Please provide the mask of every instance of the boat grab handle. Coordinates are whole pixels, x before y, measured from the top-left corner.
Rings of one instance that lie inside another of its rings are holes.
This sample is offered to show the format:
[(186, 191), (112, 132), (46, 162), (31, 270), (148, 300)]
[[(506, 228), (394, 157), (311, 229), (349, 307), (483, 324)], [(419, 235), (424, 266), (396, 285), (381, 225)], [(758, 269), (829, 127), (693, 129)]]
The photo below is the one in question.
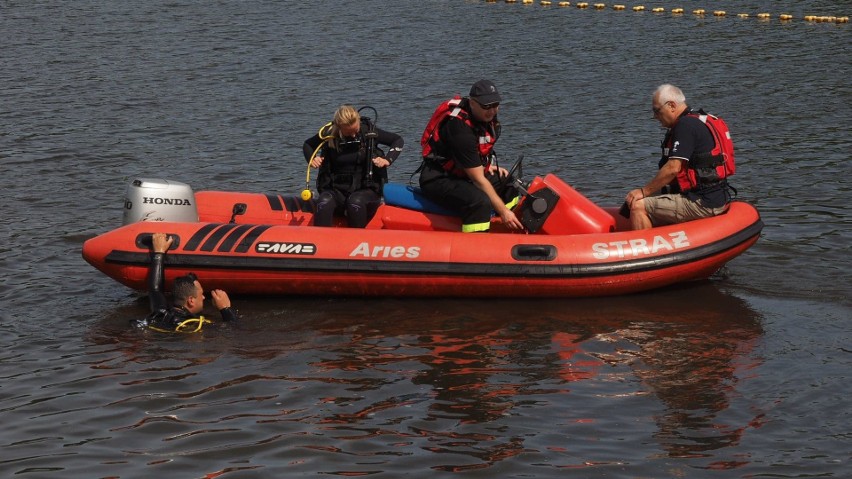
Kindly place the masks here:
[(555, 246), (551, 245), (515, 245), (512, 249), (512, 258), (519, 261), (553, 261), (557, 256), (557, 250)]

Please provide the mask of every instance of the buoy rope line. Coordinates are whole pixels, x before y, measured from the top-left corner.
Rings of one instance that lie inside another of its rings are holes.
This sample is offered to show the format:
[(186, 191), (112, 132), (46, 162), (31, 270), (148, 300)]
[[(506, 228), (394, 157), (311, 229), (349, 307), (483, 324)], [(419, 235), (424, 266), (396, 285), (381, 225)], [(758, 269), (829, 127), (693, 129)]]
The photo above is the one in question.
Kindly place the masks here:
[[(679, 8), (672, 8), (668, 10), (663, 7), (655, 7), (647, 8), (643, 5), (635, 5), (628, 9), (636, 12), (643, 12), (648, 11), (659, 14), (669, 12), (673, 15), (680, 15), (691, 14), (698, 17), (708, 16), (721, 17), (733, 16), (743, 19), (756, 18), (763, 21), (768, 21), (776, 18), (782, 22), (790, 22), (797, 19), (793, 14), (783, 13), (775, 15), (763, 12), (755, 14), (745, 13), (729, 14), (723, 10), (706, 10), (702, 8), (689, 9)], [(608, 5), (604, 3), (597, 3), (561, 1), (553, 2), (549, 0), (539, 0), (539, 5), (548, 6), (555, 4), (560, 7), (575, 7), (579, 9), (584, 9), (624, 11), (629, 8), (623, 4)], [(801, 19), (810, 23), (828, 23), (845, 24), (849, 23), (849, 16), (804, 15)], [(534, 4), (535, 0), (499, 0), (507, 3)], [(488, 3), (497, 3), (498, 0), (484, 0)]]

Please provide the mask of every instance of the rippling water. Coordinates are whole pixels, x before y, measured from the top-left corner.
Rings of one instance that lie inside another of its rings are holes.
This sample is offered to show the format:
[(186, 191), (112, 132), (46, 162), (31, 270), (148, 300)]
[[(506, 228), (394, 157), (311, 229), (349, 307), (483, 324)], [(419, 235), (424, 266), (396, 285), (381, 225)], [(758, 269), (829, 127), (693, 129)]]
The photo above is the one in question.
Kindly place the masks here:
[[(175, 0), (144, 2), (1, 2), (0, 89), (0, 186), (3, 192), (0, 297), (0, 424), (0, 475), (12, 477), (282, 477), (319, 475), (389, 477), (849, 477), (850, 313), (850, 162), (850, 26), (803, 22), (803, 15), (849, 15), (849, 2), (657, 2), (662, 6), (727, 10), (725, 18), (592, 10), (471, 1), (247, 2)], [(147, 301), (94, 271), (79, 257), (82, 241), (120, 224), (124, 187), (136, 175), (157, 175), (191, 183), (195, 188), (297, 193), (303, 185), (302, 145), (341, 103), (375, 106), (381, 127), (401, 133), (409, 145), (390, 173), (393, 181), (406, 181), (418, 164), (415, 144), (435, 104), (483, 77), (494, 79), (503, 94), (504, 135), (497, 147), (505, 163), (524, 153), (527, 174), (555, 172), (598, 202), (614, 204), (654, 171), (661, 129), (649, 116), (649, 94), (662, 81), (683, 86), (690, 102), (726, 117), (737, 144), (739, 196), (758, 205), (766, 225), (761, 241), (708, 282), (639, 295), (604, 299), (531, 301), (259, 298), (233, 298), (244, 318), (239, 324), (189, 336), (164, 336), (131, 330), (126, 321), (146, 314)], [(768, 22), (752, 18), (763, 10), (774, 15)], [(797, 20), (780, 23), (779, 13), (792, 13)]]

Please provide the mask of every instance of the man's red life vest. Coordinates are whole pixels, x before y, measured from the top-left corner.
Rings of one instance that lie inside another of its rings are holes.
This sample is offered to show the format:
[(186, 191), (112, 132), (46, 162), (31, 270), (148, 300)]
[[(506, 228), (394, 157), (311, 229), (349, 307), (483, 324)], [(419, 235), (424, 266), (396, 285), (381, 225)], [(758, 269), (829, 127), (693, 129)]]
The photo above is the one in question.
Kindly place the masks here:
[(497, 122), (493, 120), (485, 127), (474, 124), (470, 117), (470, 113), (461, 106), (463, 99), (458, 95), (453, 98), (442, 103), (436, 108), (421, 137), (422, 155), (424, 159), (439, 163), (445, 171), (452, 172), (460, 176), (465, 176), (464, 172), (455, 166), (455, 160), (441, 155), (441, 143), (440, 130), (445, 121), (452, 117), (458, 118), (474, 131), (478, 138), (479, 154), (482, 164), (487, 170), (490, 165), (493, 148), (499, 136), (499, 130)]
[[(700, 110), (696, 113), (690, 113), (686, 114), (702, 121), (709, 129), (713, 137), (715, 145), (712, 151), (703, 153), (694, 153), (687, 163), (687, 167), (678, 172), (677, 181), (682, 192), (693, 190), (715, 185), (735, 173), (735, 165), (734, 148), (729, 129), (723, 119)], [(671, 151), (673, 139), (669, 136), (665, 145), (666, 151)]]

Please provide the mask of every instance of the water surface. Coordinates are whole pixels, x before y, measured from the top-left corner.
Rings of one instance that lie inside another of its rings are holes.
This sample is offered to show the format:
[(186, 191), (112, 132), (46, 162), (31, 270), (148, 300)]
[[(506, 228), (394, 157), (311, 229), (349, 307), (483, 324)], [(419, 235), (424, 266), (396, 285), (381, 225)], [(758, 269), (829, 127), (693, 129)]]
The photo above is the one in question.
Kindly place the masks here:
[[(0, 71), (0, 162), (4, 166), (0, 295), (0, 376), (0, 472), (9, 477), (290, 477), (305, 476), (432, 477), (847, 477), (852, 471), (849, 460), (850, 217), (850, 30), (848, 25), (803, 22), (802, 15), (848, 15), (848, 4), (835, 2), (658, 2), (666, 7), (725, 9), (728, 17), (601, 11), (473, 1), (243, 2), (5, 2), (0, 9), (3, 67)], [(684, 87), (690, 104), (722, 115), (732, 127), (737, 148), (739, 196), (757, 205), (766, 225), (759, 243), (708, 281), (639, 295), (575, 300), (430, 300), (331, 298), (233, 298), (244, 320), (194, 336), (166, 336), (132, 330), (127, 321), (146, 314), (146, 299), (99, 274), (79, 257), (82, 241), (120, 224), (124, 187), (136, 176), (163, 176), (202, 188), (295, 194), (305, 186), (301, 145), (343, 102), (377, 107), (380, 127), (403, 134), (408, 146), (390, 172), (393, 181), (406, 182), (418, 165), (417, 141), (435, 105), (484, 77), (496, 82), (504, 96), (499, 157), (507, 164), (524, 153), (527, 175), (555, 172), (597, 202), (615, 204), (654, 173), (662, 131), (650, 116), (650, 93), (663, 81)], [(731, 17), (739, 12), (773, 12), (771, 21)], [(782, 11), (798, 18), (787, 23), (776, 20)]]

